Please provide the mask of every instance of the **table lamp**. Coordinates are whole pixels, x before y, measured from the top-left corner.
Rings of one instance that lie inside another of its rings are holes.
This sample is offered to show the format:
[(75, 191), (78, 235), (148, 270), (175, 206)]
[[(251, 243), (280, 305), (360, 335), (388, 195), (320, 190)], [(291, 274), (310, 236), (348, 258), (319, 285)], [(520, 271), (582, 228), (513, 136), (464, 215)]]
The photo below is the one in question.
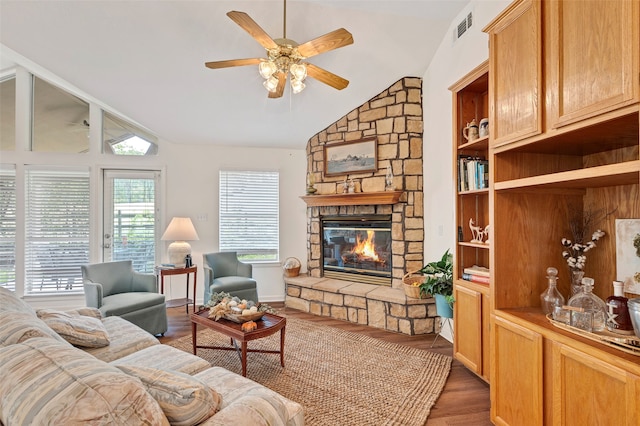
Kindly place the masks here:
[(184, 266), (186, 254), (187, 255), (191, 254), (191, 245), (186, 241), (199, 240), (199, 239), (191, 219), (187, 217), (174, 217), (171, 221), (161, 238), (164, 241), (173, 241), (168, 248), (169, 262), (176, 266)]

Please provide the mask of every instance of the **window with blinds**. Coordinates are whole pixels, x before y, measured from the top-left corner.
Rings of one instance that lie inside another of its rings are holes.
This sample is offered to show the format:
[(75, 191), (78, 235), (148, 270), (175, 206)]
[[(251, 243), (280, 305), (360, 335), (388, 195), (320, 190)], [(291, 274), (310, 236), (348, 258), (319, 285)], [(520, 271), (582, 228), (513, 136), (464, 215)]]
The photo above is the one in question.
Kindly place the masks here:
[(219, 247), (221, 251), (236, 251), (240, 260), (252, 262), (269, 261), (279, 261), (279, 172), (269, 171), (220, 171), (219, 206)]
[(0, 166), (0, 286), (15, 291), (16, 231), (16, 200), (15, 169), (6, 167)]
[(27, 168), (26, 173), (25, 223), (26, 227), (25, 242), (25, 294), (38, 294), (62, 292), (82, 292), (82, 282), (80, 265), (88, 262), (89, 257), (90, 209), (90, 197), (89, 170), (56, 169), (48, 170), (36, 168)]

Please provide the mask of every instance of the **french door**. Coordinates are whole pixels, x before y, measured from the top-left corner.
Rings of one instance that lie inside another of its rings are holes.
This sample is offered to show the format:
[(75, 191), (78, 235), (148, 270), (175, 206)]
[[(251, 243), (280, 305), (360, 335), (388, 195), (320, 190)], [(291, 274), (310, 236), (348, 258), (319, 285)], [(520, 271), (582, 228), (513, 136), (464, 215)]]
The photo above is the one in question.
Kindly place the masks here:
[(156, 242), (158, 238), (159, 209), (157, 196), (160, 177), (160, 171), (110, 170), (104, 170), (104, 219), (103, 240), (102, 244), (104, 261), (132, 260), (134, 268), (137, 272), (152, 273), (156, 262)]

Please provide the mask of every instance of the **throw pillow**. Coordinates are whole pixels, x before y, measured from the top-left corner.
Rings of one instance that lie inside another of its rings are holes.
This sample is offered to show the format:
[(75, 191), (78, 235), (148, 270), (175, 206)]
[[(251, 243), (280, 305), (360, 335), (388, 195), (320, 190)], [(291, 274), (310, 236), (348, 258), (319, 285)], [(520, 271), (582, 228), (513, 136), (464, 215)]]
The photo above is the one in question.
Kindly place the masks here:
[(75, 346), (94, 348), (108, 346), (110, 342), (107, 330), (99, 319), (90, 316), (86, 316), (53, 310), (44, 309), (40, 309), (36, 311), (39, 318), (43, 320), (46, 324), (68, 342)]
[(116, 368), (64, 342), (59, 342), (49, 338), (32, 338), (22, 343), (0, 348), (0, 375), (2, 382), (0, 396), (0, 423), (7, 425), (120, 425), (169, 425), (167, 420), (158, 404), (145, 389), (140, 380), (123, 373)]
[(102, 315), (99, 309), (98, 308), (88, 307), (84, 307), (76, 309), (64, 311), (72, 315), (79, 315), (97, 318), (98, 319), (102, 319)]
[(221, 396), (204, 382), (187, 374), (175, 371), (128, 365), (116, 365), (120, 370), (141, 380), (149, 392), (159, 404), (168, 420), (173, 425), (185, 426), (199, 424), (215, 414), (221, 403)]

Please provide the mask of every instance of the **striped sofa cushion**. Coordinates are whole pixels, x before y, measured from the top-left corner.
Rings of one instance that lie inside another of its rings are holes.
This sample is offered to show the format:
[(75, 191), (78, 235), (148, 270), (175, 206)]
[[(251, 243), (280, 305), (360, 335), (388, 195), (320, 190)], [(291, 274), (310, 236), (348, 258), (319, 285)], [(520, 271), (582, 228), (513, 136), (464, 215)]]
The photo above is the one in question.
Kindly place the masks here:
[(49, 338), (32, 338), (22, 343), (0, 348), (0, 374), (3, 391), (0, 395), (0, 420), (4, 425), (49, 424), (55, 425), (87, 424), (97, 425), (130, 424), (169, 425), (167, 420), (158, 404), (146, 390), (140, 381), (66, 343), (61, 343)]
[(16, 311), (2, 311), (0, 314), (0, 346), (8, 346), (14, 344), (23, 342), (31, 338), (40, 337), (46, 337), (62, 343), (67, 343), (64, 339), (49, 327), (33, 313)]
[(201, 380), (180, 372), (159, 370), (154, 368), (123, 365), (118, 365), (118, 368), (127, 374), (139, 378), (145, 386), (147, 390), (159, 404), (172, 426), (187, 426), (196, 425), (215, 414), (222, 400), (218, 393)]
[(222, 397), (222, 404), (218, 413), (203, 424), (207, 426), (218, 425), (238, 424), (238, 419), (242, 419), (239, 424), (249, 424), (253, 426), (264, 425), (274, 426), (275, 425), (300, 426), (304, 425), (304, 409), (301, 405), (247, 378), (220, 367), (213, 367), (199, 373), (194, 376), (215, 389)]
[(157, 338), (128, 321), (116, 316), (102, 318), (102, 322), (106, 329), (110, 340), (110, 345), (99, 348), (83, 348), (86, 352), (103, 361), (108, 362), (127, 356), (148, 347), (160, 344)]
[(115, 366), (125, 365), (134, 366), (144, 366), (162, 370), (181, 372), (190, 375), (194, 375), (210, 367), (211, 366), (209, 362), (199, 357), (167, 345), (159, 344), (139, 351), (122, 358), (112, 361), (111, 364)]

